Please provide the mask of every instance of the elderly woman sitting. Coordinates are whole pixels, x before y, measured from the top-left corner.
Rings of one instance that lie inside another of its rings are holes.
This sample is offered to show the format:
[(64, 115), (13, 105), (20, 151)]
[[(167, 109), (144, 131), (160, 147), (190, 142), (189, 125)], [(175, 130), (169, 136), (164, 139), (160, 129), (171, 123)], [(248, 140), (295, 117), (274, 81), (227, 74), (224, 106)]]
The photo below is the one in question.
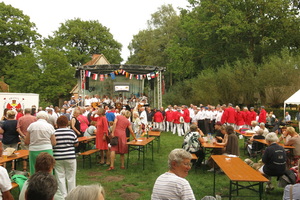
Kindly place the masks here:
[(293, 152), (292, 165), (297, 165), (298, 161), (300, 157), (300, 137), (298, 133), (297, 133), (293, 127), (287, 127), (287, 128), (283, 133), (280, 138), (280, 140), (283, 140), (284, 144), (288, 146), (294, 146)]
[(96, 185), (80, 185), (73, 189), (71, 191), (66, 198), (66, 200), (104, 200), (105, 194), (103, 187), (99, 184), (98, 185), (94, 184)]
[(178, 199), (193, 200), (195, 199), (194, 194), (191, 188), (189, 182), (185, 178), (188, 174), (188, 172), (191, 168), (191, 154), (183, 149), (174, 149), (169, 153), (168, 161), (169, 171), (161, 175), (157, 178), (153, 189), (151, 198), (152, 200), (157, 199)]
[(266, 186), (266, 190), (267, 192), (274, 189), (274, 188), (271, 183), (271, 176), (280, 176), (284, 174), (286, 167), (286, 155), (285, 151), (283, 147), (277, 144), (278, 140), (276, 133), (272, 132), (266, 136), (266, 141), (268, 144), (268, 146), (265, 151), (262, 158), (262, 162), (265, 164), (258, 170), (269, 179), (269, 181)]

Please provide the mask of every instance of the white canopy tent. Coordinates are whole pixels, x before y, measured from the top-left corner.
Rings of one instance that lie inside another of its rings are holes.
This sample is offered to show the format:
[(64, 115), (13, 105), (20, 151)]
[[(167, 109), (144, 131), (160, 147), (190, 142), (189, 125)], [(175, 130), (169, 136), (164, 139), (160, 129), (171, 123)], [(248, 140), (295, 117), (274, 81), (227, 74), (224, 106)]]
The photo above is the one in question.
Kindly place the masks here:
[(285, 115), (286, 104), (293, 104), (300, 105), (300, 88), (298, 91), (291, 96), (286, 100), (284, 102), (284, 113)]

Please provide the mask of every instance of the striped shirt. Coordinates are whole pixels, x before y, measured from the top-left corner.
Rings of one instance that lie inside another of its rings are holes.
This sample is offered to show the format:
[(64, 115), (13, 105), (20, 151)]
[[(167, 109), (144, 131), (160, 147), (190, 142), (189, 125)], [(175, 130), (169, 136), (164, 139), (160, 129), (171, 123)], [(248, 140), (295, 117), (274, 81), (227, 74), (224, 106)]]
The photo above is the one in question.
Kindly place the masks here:
[(55, 160), (59, 160), (76, 159), (75, 153), (75, 149), (74, 144), (78, 143), (77, 137), (74, 131), (68, 128), (59, 128), (54, 132), (56, 139), (57, 143), (56, 144), (53, 148), (53, 152)]
[(190, 186), (189, 182), (185, 179), (180, 177), (173, 173), (167, 172), (158, 177), (154, 185), (151, 198), (153, 200), (195, 200), (195, 198), (191, 187)]

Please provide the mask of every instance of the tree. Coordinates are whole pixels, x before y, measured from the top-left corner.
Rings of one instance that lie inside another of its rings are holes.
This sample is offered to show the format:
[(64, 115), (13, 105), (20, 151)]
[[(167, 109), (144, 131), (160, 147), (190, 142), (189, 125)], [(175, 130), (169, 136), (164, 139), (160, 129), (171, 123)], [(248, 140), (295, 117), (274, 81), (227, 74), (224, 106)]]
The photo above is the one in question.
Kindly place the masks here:
[(73, 66), (79, 66), (84, 64), (89, 61), (92, 54), (104, 54), (107, 59), (112, 63), (120, 63), (122, 60), (120, 53), (122, 45), (118, 42), (113, 39), (113, 35), (109, 31), (109, 29), (101, 25), (98, 20), (83, 21), (78, 18), (73, 20), (68, 20), (60, 26), (58, 30), (54, 32), (54, 36), (49, 38), (45, 40), (46, 45), (56, 48), (65, 54), (68, 58), (68, 62)]
[[(30, 18), (18, 9), (14, 8), (10, 5), (7, 5), (2, 2), (0, 4), (0, 65), (4, 66), (8, 63), (12, 63), (12, 59), (18, 55), (20, 55), (23, 53), (30, 53), (32, 47), (34, 47), (40, 36), (36, 31), (35, 23), (30, 22)], [(0, 75), (6, 75), (3, 70), (3, 68), (0, 68)], [(7, 80), (11, 77), (6, 77)]]
[(49, 47), (45, 47), (41, 49), (39, 57), (39, 65), (41, 69), (41, 73), (39, 77), (40, 81), (39, 84), (40, 92), (39, 92), (41, 100), (45, 102), (58, 104), (59, 97), (63, 97), (68, 94), (75, 85), (77, 81), (74, 77), (75, 72), (75, 68), (71, 66), (66, 57), (62, 52), (56, 49)]
[(148, 29), (140, 31), (137, 35), (134, 35), (133, 39), (128, 47), (130, 51), (130, 56), (127, 63), (129, 64), (133, 64), (155, 65), (160, 66), (167, 67), (166, 84), (172, 82), (172, 77), (173, 73), (172, 69), (169, 65), (170, 61), (168, 52), (167, 51), (169, 45), (173, 38), (176, 34), (179, 21), (179, 17), (174, 9), (171, 5), (164, 5), (159, 8), (157, 12), (153, 13), (150, 20), (148, 22)]

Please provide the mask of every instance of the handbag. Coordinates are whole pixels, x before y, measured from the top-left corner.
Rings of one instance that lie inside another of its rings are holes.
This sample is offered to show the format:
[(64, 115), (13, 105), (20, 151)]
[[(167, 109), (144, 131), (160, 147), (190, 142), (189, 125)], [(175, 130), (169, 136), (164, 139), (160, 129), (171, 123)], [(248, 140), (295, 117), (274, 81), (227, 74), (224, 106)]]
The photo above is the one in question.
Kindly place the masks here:
[(110, 145), (113, 146), (118, 145), (118, 137), (114, 137), (110, 139)]
[(110, 144), (111, 136), (110, 135), (106, 135), (105, 133), (105, 138), (108, 144), (109, 142)]

